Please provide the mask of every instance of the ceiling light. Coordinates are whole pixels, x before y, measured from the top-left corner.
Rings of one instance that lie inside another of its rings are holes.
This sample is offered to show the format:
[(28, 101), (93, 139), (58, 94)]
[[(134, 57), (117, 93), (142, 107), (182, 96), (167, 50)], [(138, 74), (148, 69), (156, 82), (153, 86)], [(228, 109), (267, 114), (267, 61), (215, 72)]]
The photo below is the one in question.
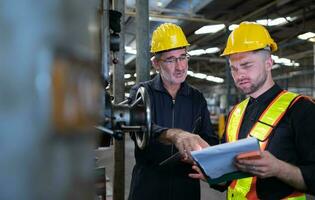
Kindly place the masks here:
[(171, 23), (175, 23), (175, 24), (179, 22), (179, 20), (178, 19), (174, 19), (163, 17), (151, 17), (150, 15), (149, 19), (150, 21), (165, 22)]
[(240, 25), (234, 24), (231, 25), (227, 28), (231, 31), (232, 31)]
[(163, 3), (159, 1), (157, 2), (157, 6), (162, 7)]
[(195, 73), (193, 76), (197, 78), (204, 79), (208, 76), (207, 75), (202, 73)]
[(209, 75), (201, 73), (195, 73), (192, 71), (188, 70), (187, 72), (187, 76), (188, 74), (189, 76), (201, 79), (205, 79), (209, 81), (218, 83), (222, 83), (224, 82), (224, 78), (223, 80), (222, 78)]
[(129, 46), (125, 46), (125, 52), (130, 54), (134, 54), (134, 56), (137, 52), (135, 48), (134, 50), (133, 48)]
[(187, 71), (187, 75), (193, 76), (194, 74), (194, 72), (189, 70)]
[(273, 67), (273, 69), (280, 67), (277, 65), (280, 64), (287, 66), (296, 66), (296, 67), (300, 66), (300, 64), (292, 60), (285, 58), (280, 58), (277, 56), (272, 55), (272, 58), (276, 64)]
[(306, 32), (308, 33), (301, 34), (297, 36), (299, 39), (303, 40), (307, 40), (312, 39), (309, 41), (314, 40), (315, 34), (315, 33), (311, 32)]
[(137, 82), (133, 81), (129, 81), (125, 83), (125, 85), (130, 86), (135, 84)]
[(224, 82), (224, 78), (223, 80), (222, 78), (209, 75), (209, 76), (206, 77), (206, 80), (218, 83), (223, 83)]
[(219, 52), (221, 50), (217, 47), (212, 47), (205, 50), (203, 49), (198, 49), (189, 51), (188, 54), (192, 56), (197, 56), (205, 54), (211, 54)]
[(294, 62), (293, 66), (299, 67), (300, 65), (300, 63), (296, 62)]
[(289, 65), (291, 62), (291, 60), (286, 58), (279, 58), (278, 62), (284, 64), (285, 65)]
[(209, 54), (211, 54), (216, 53), (220, 51), (220, 48), (216, 47), (212, 47), (205, 50), (205, 52)]
[(287, 24), (289, 22), (291, 22), (298, 18), (296, 17), (279, 17), (281, 18), (271, 19), (266, 19), (256, 20), (256, 22), (262, 25), (267, 26), (277, 26)]
[(124, 74), (124, 78), (126, 79), (131, 78), (131, 74)]
[(216, 25), (210, 25), (204, 26), (194, 32), (196, 34), (202, 34), (211, 33), (215, 33), (225, 28), (225, 25), (223, 24), (218, 24)]
[(197, 50), (192, 50), (187, 53), (192, 56), (196, 56), (206, 54), (206, 51), (203, 49), (195, 49)]

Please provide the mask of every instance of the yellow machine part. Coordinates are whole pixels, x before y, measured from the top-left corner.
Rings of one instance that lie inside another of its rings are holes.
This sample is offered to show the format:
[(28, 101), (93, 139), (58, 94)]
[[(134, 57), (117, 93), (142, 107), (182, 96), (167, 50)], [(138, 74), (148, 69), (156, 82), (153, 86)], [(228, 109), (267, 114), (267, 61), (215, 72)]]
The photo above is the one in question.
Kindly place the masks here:
[(222, 138), (225, 128), (225, 116), (224, 114), (220, 114), (219, 116), (218, 123), (218, 133), (219, 139), (223, 139)]

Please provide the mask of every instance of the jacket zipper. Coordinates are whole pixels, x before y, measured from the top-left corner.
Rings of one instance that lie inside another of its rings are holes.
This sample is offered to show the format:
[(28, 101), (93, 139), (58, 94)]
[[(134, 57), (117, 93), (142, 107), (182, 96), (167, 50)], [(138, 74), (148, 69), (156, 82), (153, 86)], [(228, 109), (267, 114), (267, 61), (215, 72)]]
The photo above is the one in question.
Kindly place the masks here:
[[(173, 194), (173, 180), (172, 175), (174, 172), (174, 166), (171, 166), (171, 171), (170, 169), (171, 173), (170, 188), (169, 199), (172, 200)], [(175, 101), (176, 103), (175, 99), (172, 99), (172, 128), (176, 127), (175, 126)], [(174, 153), (174, 144), (172, 144), (171, 147), (171, 157)]]
[[(172, 99), (172, 128), (176, 127), (175, 126), (175, 99)], [(174, 151), (174, 144), (172, 144), (171, 151), (171, 155), (173, 155)]]

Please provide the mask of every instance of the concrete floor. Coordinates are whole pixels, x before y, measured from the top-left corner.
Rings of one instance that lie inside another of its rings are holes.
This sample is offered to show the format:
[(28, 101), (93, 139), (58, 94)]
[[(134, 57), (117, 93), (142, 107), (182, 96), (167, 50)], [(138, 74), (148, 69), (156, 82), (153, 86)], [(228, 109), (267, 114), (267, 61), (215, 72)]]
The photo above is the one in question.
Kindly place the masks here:
[[(108, 192), (107, 193), (107, 200), (111, 200), (112, 198), (112, 193), (111, 188), (112, 190), (113, 172), (113, 148), (112, 146), (109, 148), (96, 150), (96, 155), (98, 159), (97, 165), (100, 166), (105, 166), (106, 168), (106, 175), (108, 176), (109, 180), (108, 184), (107, 185)], [(134, 148), (134, 144), (132, 140), (128, 137), (127, 136), (126, 143), (125, 153), (126, 157), (125, 164), (126, 164), (125, 169), (125, 199), (129, 198), (128, 197), (131, 177), (132, 169), (134, 165), (135, 162), (133, 154)], [(201, 200), (224, 200), (225, 198), (225, 192), (223, 193), (217, 191), (213, 189), (209, 188), (208, 184), (205, 183), (201, 181)], [(315, 197), (308, 196), (307, 200), (315, 200)]]

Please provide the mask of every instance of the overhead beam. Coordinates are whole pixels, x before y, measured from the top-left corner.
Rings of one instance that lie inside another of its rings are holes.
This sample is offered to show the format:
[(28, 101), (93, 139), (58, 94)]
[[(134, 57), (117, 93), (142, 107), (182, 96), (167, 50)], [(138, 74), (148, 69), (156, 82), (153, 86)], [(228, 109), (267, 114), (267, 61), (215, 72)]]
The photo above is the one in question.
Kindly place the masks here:
[(199, 1), (199, 5), (198, 3), (193, 9), (193, 13), (197, 13), (198, 12), (213, 1), (214, 0), (202, 0), (204, 1)]
[(286, 58), (293, 59), (298, 59), (305, 58), (307, 56), (312, 56), (313, 54), (313, 50), (309, 50), (301, 52), (298, 53), (285, 56)]
[[(197, 17), (177, 16), (167, 15), (158, 14), (150, 12), (149, 15), (151, 17), (153, 17), (163, 19), (174, 19), (188, 21), (197, 22), (201, 22), (211, 24), (220, 24), (224, 22), (209, 19)], [(134, 17), (136, 16), (136, 12), (132, 11), (126, 11), (126, 15), (128, 15)]]

